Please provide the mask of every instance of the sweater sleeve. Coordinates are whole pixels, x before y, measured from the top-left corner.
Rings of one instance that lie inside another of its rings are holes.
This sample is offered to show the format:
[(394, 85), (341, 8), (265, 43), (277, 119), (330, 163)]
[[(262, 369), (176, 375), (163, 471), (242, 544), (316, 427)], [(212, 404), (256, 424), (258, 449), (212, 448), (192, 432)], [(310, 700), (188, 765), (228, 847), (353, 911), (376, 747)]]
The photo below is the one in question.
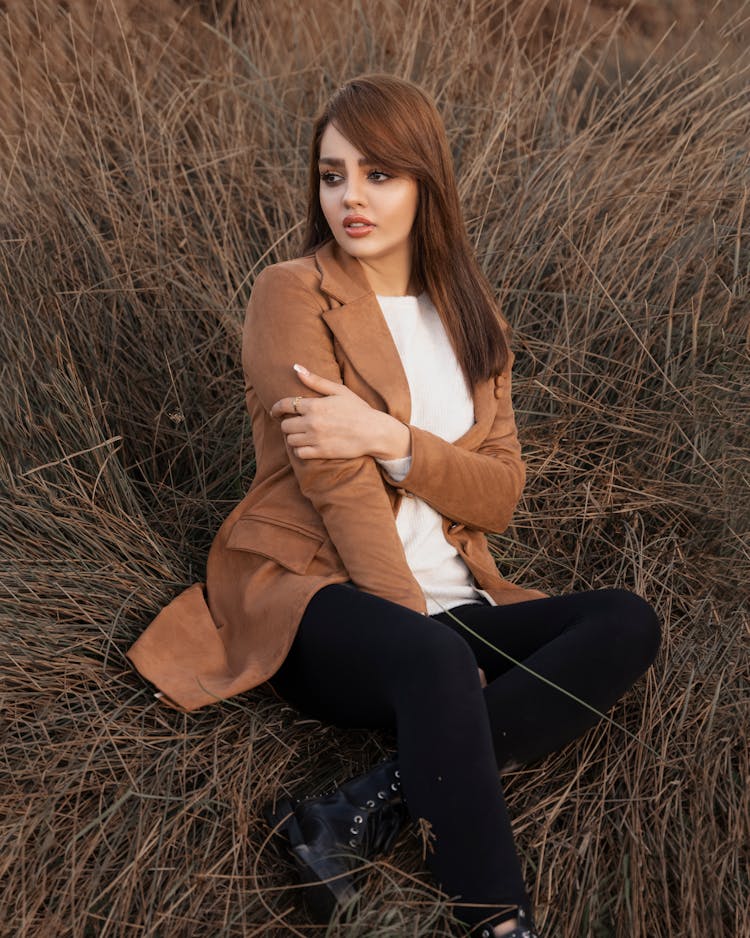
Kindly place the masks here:
[(407, 456), (393, 459), (381, 459), (376, 457), (376, 461), (385, 469), (390, 477), (395, 481), (403, 480), (409, 471), (411, 463), (411, 456)]
[[(369, 455), (351, 459), (329, 458), (301, 459), (285, 441), (288, 458), (302, 493), (317, 510), (343, 563), (355, 585), (364, 590), (426, 614), (425, 597), (407, 563), (386, 487), (373, 457)], [(323, 318), (320, 300), (293, 271), (274, 265), (264, 269), (255, 281), (245, 318), (242, 347), (243, 367), (247, 386), (252, 387), (267, 415), (275, 402), (284, 397), (321, 396), (301, 382), (292, 366), (296, 362), (303, 362), (315, 373), (335, 382), (342, 382), (341, 372), (334, 353), (333, 336)]]
[(411, 464), (408, 473), (399, 480), (399, 486), (422, 499), (443, 515), (457, 522), (484, 532), (502, 532), (508, 525), (525, 484), (525, 465), (522, 459), (511, 399), (511, 372), (513, 357), (511, 353), (505, 371), (494, 379), (494, 395), (497, 406), (490, 432), (475, 451), (460, 447), (424, 429), (409, 425), (411, 437)]

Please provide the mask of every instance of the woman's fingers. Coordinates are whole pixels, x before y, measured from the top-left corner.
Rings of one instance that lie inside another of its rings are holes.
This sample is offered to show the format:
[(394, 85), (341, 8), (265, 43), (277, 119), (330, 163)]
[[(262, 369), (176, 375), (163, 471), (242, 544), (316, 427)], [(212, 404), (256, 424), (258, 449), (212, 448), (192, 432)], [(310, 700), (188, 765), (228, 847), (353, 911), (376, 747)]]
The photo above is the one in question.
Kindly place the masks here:
[(344, 384), (340, 382), (335, 382), (311, 372), (296, 363), (293, 367), (301, 381), (307, 386), (324, 394), (334, 394), (344, 392), (348, 390)]
[[(317, 391), (326, 396), (340, 394), (353, 393), (342, 383), (332, 381), (310, 372), (299, 365), (295, 364), (294, 369), (303, 383), (312, 389)], [(300, 401), (298, 402), (299, 412), (294, 405), (295, 397), (283, 398), (273, 404), (269, 412), (270, 416), (275, 419), (286, 414), (299, 414), (303, 406), (302, 401), (308, 399), (303, 395), (299, 395)]]
[(269, 412), (272, 418), (279, 419), (288, 443), (301, 458), (355, 458), (368, 454), (380, 435), (372, 407), (347, 386), (310, 373), (301, 372), (295, 367), (301, 381), (317, 394), (282, 398), (274, 403)]
[[(312, 401), (312, 398), (306, 398), (300, 395), (299, 398), (295, 397), (282, 398), (273, 404), (268, 414), (273, 418), (281, 418), (287, 415), (291, 417), (300, 417), (304, 415), (305, 401)], [(295, 401), (297, 401), (297, 405), (295, 408)]]

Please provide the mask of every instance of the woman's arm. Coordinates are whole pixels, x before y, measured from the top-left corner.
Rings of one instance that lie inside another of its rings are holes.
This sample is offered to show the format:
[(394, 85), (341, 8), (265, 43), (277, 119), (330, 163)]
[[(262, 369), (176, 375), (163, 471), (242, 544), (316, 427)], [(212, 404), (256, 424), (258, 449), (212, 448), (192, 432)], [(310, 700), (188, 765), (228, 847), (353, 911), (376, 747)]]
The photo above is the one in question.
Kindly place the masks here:
[[(475, 451), (456, 445), (424, 429), (402, 423), (388, 414), (370, 409), (356, 435), (361, 450), (378, 459), (397, 460), (398, 470), (392, 477), (385, 466), (385, 480), (418, 496), (447, 518), (486, 532), (501, 532), (507, 527), (525, 483), (525, 465), (522, 459), (511, 401), (511, 355), (507, 368), (495, 381), (493, 389), (496, 411), (489, 433)], [(312, 458), (325, 447), (326, 454), (336, 455), (341, 444), (334, 418), (326, 434), (319, 435), (306, 419), (297, 419), (289, 422), (288, 426), (307, 427), (306, 434), (292, 437), (315, 445), (302, 450), (303, 457)], [(336, 394), (336, 388), (314, 371), (310, 376), (300, 375), (306, 386), (320, 394)], [(279, 414), (290, 413), (291, 402), (278, 401), (275, 409)], [(340, 434), (346, 434), (353, 424), (341, 418)], [(336, 412), (331, 408), (332, 419)]]
[[(289, 460), (303, 495), (309, 499), (319, 514), (338, 553), (353, 582), (362, 589), (426, 614), (424, 594), (408, 566), (387, 492), (378, 468), (370, 454), (354, 458), (302, 459), (285, 440)], [(282, 266), (275, 265), (262, 271), (255, 282), (245, 318), (242, 348), (243, 367), (248, 388), (253, 390), (268, 416), (267, 432), (282, 432), (277, 421), (270, 415), (271, 407), (282, 397), (309, 396), (310, 392), (290, 365), (302, 361), (315, 373), (340, 384), (342, 379), (334, 353), (332, 335), (321, 315), (322, 307), (314, 292), (293, 272)]]
[(422, 499), (443, 515), (459, 523), (487, 532), (503, 532), (509, 523), (524, 486), (526, 476), (511, 401), (511, 357), (506, 370), (495, 381), (494, 394), (497, 406), (490, 432), (475, 451), (458, 446), (424, 429), (409, 425), (411, 462), (408, 472), (397, 484)]

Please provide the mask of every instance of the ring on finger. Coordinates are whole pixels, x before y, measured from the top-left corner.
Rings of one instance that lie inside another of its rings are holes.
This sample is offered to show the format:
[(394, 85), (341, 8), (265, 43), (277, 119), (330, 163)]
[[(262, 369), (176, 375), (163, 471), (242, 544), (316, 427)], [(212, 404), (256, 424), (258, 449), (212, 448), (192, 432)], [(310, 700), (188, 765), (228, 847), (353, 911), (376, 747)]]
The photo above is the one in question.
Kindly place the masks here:
[(298, 408), (298, 403), (302, 398), (302, 396), (296, 396), (293, 400), (292, 405), (295, 412), (299, 414), (300, 412)]

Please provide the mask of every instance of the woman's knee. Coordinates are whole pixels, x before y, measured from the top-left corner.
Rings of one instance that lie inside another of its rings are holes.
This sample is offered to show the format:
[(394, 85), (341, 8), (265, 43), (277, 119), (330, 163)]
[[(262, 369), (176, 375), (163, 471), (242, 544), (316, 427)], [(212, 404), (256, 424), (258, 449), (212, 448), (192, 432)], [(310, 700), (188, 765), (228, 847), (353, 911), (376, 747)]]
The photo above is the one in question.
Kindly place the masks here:
[(616, 630), (616, 635), (624, 646), (638, 652), (645, 668), (653, 662), (658, 652), (661, 642), (661, 627), (659, 619), (653, 607), (644, 599), (630, 590), (619, 588), (613, 588), (598, 591), (603, 608), (602, 612), (608, 627)]

